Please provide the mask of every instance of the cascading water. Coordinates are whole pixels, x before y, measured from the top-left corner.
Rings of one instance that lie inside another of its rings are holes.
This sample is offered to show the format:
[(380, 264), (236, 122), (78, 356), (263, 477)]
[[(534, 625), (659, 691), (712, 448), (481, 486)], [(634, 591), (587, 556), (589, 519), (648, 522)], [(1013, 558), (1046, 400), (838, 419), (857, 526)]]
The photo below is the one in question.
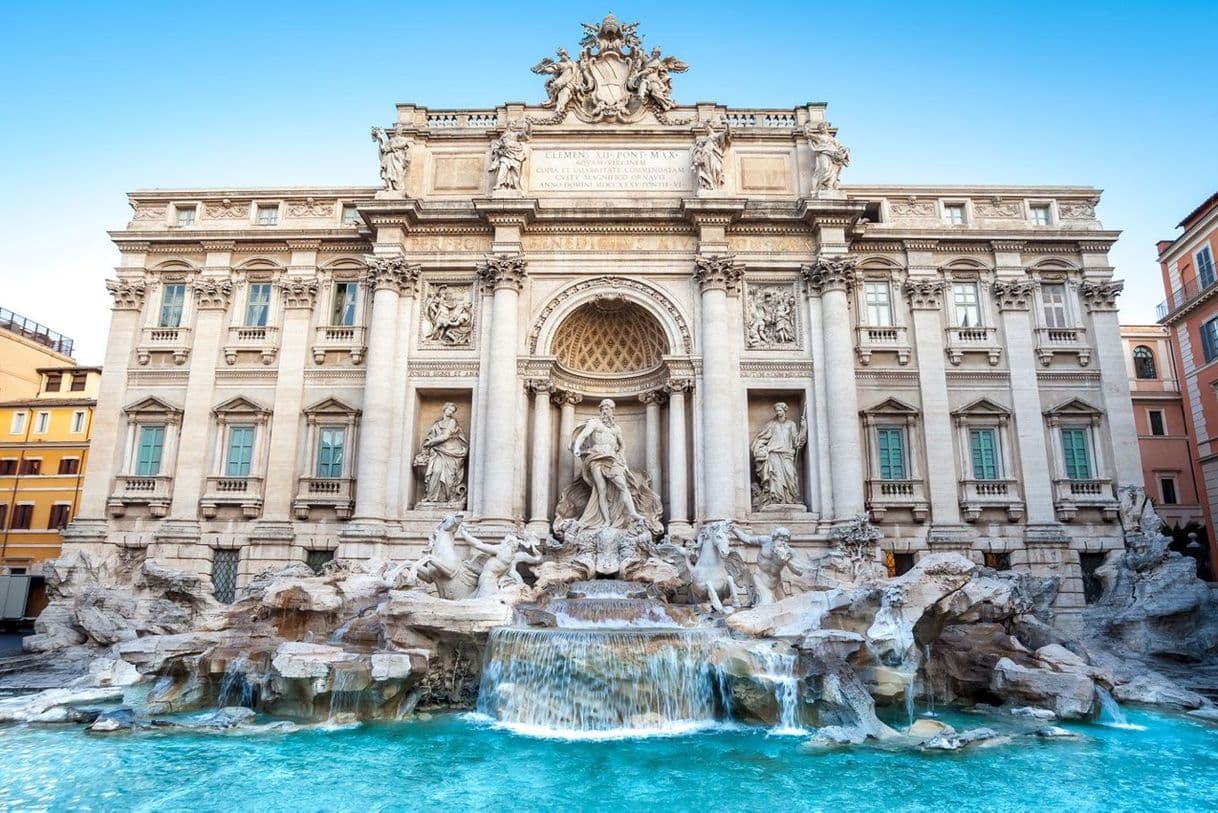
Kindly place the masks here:
[(710, 647), (717, 633), (709, 630), (661, 629), (532, 629), (504, 628), (492, 631), (480, 685), (478, 711), (522, 732), (559, 734), (565, 736), (615, 736), (678, 732), (713, 725), (720, 704), (714, 667), (710, 664)]
[(221, 708), (232, 706), (242, 706), (253, 709), (259, 700), (261, 683), (257, 676), (256, 667), (244, 651), (226, 665), (217, 696), (217, 706)]
[(1135, 730), (1144, 730), (1144, 726), (1129, 723), (1123, 711), (1113, 696), (1103, 687), (1096, 685), (1095, 689), (1097, 698), (1100, 705), (1099, 723), (1108, 727)]
[(329, 707), (329, 720), (336, 722), (341, 722), (358, 719), (359, 709), (362, 693), (364, 675), (358, 671), (351, 669), (336, 668), (333, 673)]
[(797, 656), (791, 651), (772, 650), (754, 652), (753, 657), (760, 667), (757, 678), (772, 689), (779, 710), (778, 724), (773, 733), (784, 734), (802, 734), (807, 732), (800, 726), (799, 715), (799, 680), (796, 675)]

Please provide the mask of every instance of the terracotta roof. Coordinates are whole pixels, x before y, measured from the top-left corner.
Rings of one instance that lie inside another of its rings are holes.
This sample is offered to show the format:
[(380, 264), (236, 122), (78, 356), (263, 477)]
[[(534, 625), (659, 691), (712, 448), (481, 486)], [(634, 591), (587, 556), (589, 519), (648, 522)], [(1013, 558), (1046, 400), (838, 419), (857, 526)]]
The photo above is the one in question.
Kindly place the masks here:
[(87, 397), (79, 398), (56, 398), (28, 399), (0, 402), (0, 408), (13, 407), (30, 407), (91, 406), (96, 404), (96, 399)]
[(1218, 192), (1216, 192), (1208, 198), (1185, 217), (1181, 222), (1177, 224), (1178, 228), (1188, 229), (1192, 224), (1218, 205)]

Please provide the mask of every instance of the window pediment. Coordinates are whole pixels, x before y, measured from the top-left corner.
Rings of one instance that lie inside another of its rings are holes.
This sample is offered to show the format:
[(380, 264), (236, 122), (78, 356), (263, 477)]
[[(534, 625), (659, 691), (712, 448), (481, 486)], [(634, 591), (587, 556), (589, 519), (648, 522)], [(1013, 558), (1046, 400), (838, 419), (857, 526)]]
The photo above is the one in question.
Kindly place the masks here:
[(336, 398), (331, 397), (322, 400), (304, 409), (303, 413), (314, 419), (327, 416), (340, 417), (360, 416), (361, 411)]
[(987, 398), (982, 397), (954, 411), (952, 415), (958, 418), (983, 418), (1008, 417), (1012, 414), (1009, 409)]
[(1045, 411), (1044, 415), (1051, 418), (1068, 418), (1073, 417), (1095, 419), (1101, 418), (1104, 412), (1079, 398), (1072, 398)]
[(861, 411), (861, 414), (873, 416), (889, 415), (916, 416), (920, 414), (920, 410), (915, 407), (900, 400), (894, 397), (891, 397), (873, 406)]
[(155, 396), (149, 396), (125, 407), (123, 411), (132, 418), (147, 417), (181, 416), (183, 410), (178, 407)]
[(253, 401), (242, 396), (238, 396), (223, 402), (213, 409), (213, 414), (230, 418), (244, 415), (264, 417), (270, 414), (270, 411)]

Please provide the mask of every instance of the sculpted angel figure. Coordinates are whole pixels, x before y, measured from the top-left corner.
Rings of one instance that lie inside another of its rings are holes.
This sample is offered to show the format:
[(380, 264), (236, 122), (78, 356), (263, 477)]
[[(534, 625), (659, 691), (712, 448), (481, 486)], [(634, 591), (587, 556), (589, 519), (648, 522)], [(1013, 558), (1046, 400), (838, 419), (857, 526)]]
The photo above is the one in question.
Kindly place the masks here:
[(692, 164), (697, 173), (698, 182), (701, 189), (713, 190), (722, 186), (724, 182), (724, 155), (730, 138), (728, 127), (724, 123), (718, 131), (714, 124), (710, 124), (706, 134), (697, 138), (691, 156)]
[(372, 138), (378, 145), (380, 160), (380, 175), (387, 190), (394, 191), (401, 191), (405, 188), (407, 171), (409, 164), (409, 141), (396, 131), (390, 136), (382, 128), (372, 127)]
[(500, 137), (491, 145), (491, 160), (488, 171), (496, 174), (493, 190), (521, 190), (521, 169), (528, 156), (523, 142), (528, 138), (528, 124), (513, 124), (508, 127)]
[(732, 533), (745, 545), (761, 547), (756, 561), (759, 577), (754, 579), (753, 583), (757, 596), (756, 605), (771, 604), (788, 597), (782, 578), (784, 570), (789, 570), (795, 575), (803, 575), (803, 570), (792, 562), (794, 554), (789, 545), (790, 531), (782, 527), (775, 528), (771, 534), (751, 536), (738, 527), (732, 526)]
[(813, 185), (813, 194), (822, 190), (834, 190), (839, 188), (839, 179), (842, 169), (850, 164), (850, 150), (843, 146), (829, 130), (828, 122), (821, 121), (809, 129), (808, 136), (814, 154)]
[(774, 416), (752, 440), (751, 449), (755, 471), (759, 486), (756, 499), (758, 506), (797, 504), (801, 502), (799, 481), (796, 464), (796, 453), (806, 444), (807, 436), (806, 426), (802, 417), (798, 423), (789, 419), (787, 403), (779, 402), (774, 405)]
[(661, 111), (671, 110), (676, 104), (671, 98), (671, 83), (670, 72), (683, 72), (689, 68), (686, 64), (674, 57), (662, 57), (660, 47), (654, 47), (648, 57), (641, 58), (627, 84), (641, 102), (645, 102), (649, 96)]
[(424, 471), (425, 502), (433, 503), (450, 503), (462, 501), (464, 494), (464, 469), (469, 447), (468, 442), (455, 418), (456, 405), (452, 402), (443, 404), (441, 417), (434, 422), (421, 444), (421, 448), (414, 461), (414, 465)]
[(542, 107), (553, 108), (560, 113), (566, 109), (581, 80), (580, 65), (575, 61), (570, 59), (566, 50), (558, 47), (557, 52), (558, 60), (553, 60), (547, 57), (531, 69), (535, 74), (552, 74), (545, 84), (548, 100), (542, 103)]

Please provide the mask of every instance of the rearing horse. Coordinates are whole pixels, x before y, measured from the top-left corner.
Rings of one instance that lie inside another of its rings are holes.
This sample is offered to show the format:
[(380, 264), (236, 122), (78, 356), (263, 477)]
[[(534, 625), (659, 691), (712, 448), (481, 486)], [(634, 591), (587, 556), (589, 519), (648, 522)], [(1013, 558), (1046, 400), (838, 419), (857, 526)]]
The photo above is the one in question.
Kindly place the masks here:
[(740, 608), (741, 587), (736, 583), (732, 570), (739, 570), (744, 567), (738, 556), (733, 560), (730, 548), (729, 523), (724, 520), (704, 525), (697, 534), (699, 549), (696, 561), (690, 569), (690, 589), (693, 600), (698, 603), (709, 601), (716, 612), (725, 612), (725, 603), (734, 610)]

